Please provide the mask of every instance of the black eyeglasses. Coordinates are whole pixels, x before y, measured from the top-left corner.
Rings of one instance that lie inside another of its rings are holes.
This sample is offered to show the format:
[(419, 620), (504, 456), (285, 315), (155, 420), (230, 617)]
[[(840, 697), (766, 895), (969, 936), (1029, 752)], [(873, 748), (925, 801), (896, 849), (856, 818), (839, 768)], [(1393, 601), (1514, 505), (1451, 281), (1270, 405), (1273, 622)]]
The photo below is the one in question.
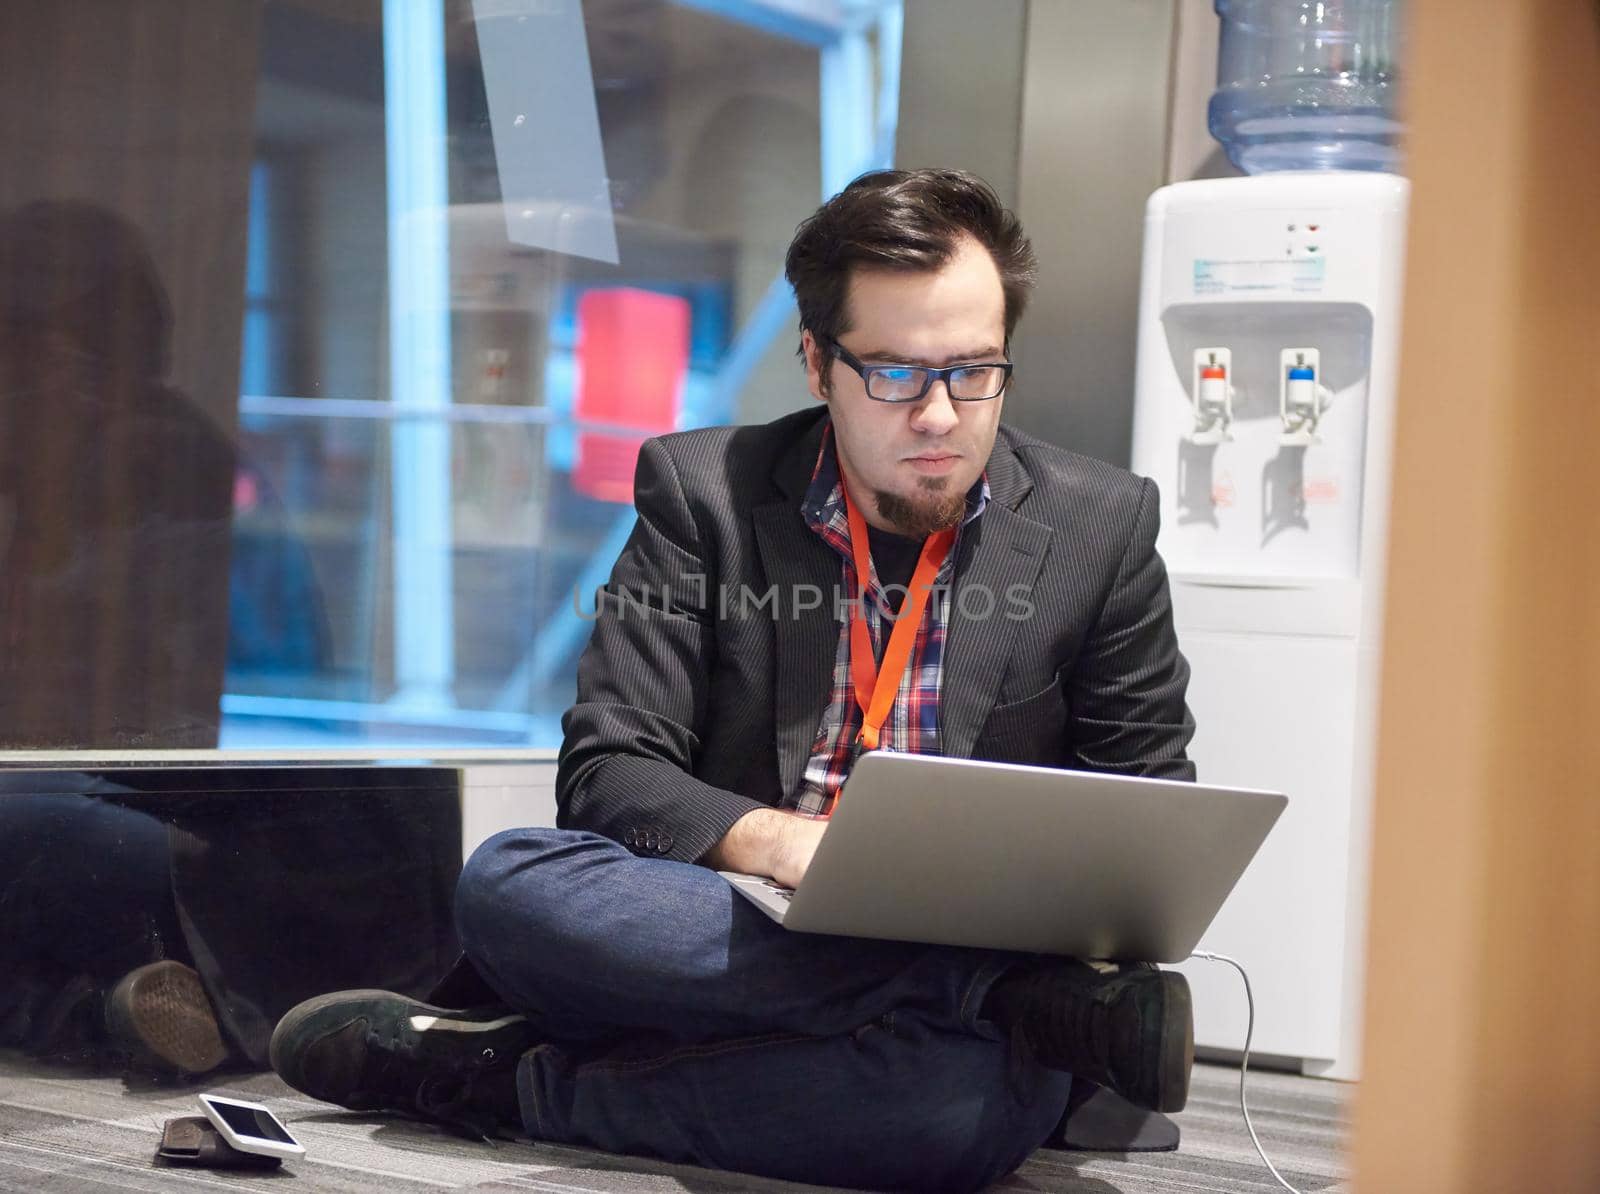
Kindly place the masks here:
[(887, 403), (909, 403), (921, 400), (936, 379), (944, 379), (951, 400), (967, 402), (991, 400), (1003, 392), (1012, 373), (1013, 363), (1005, 362), (962, 365), (939, 368), (903, 364), (865, 365), (836, 341), (830, 340), (830, 344), (839, 358), (862, 378), (869, 398)]

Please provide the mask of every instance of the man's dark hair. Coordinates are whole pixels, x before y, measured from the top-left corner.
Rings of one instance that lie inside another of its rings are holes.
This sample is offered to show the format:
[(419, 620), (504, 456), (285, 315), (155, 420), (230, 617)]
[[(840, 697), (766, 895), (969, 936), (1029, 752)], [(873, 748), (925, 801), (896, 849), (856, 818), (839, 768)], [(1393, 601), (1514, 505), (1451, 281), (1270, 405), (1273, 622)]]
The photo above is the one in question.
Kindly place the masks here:
[(932, 271), (947, 265), (963, 236), (972, 236), (989, 252), (999, 271), (1005, 300), (1004, 324), (1007, 341), (1021, 316), (1036, 275), (1036, 258), (1019, 221), (984, 180), (964, 171), (943, 169), (873, 171), (857, 178), (800, 225), (786, 255), (785, 273), (797, 296), (800, 328), (813, 332), (826, 366), (833, 359), (832, 342), (848, 331), (847, 293), (852, 268)]

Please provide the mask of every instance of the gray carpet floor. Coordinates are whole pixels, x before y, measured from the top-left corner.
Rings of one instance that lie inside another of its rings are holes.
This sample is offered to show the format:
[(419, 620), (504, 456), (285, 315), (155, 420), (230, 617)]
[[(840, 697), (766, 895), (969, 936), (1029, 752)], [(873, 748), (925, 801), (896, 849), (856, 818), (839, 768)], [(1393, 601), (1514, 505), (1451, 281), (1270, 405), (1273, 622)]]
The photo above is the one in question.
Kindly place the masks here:
[[(94, 1078), (0, 1059), (0, 1190), (37, 1192), (254, 1190), (365, 1191), (515, 1190), (668, 1192), (815, 1191), (813, 1187), (539, 1143), (474, 1144), (414, 1122), (349, 1113), (301, 1097), (270, 1074), (224, 1076), (208, 1087), (131, 1087), (117, 1078)], [(1178, 1191), (1229, 1193), (1279, 1189), (1256, 1155), (1239, 1112), (1237, 1069), (1201, 1064), (1195, 1071), (1189, 1105), (1179, 1117), (1183, 1141), (1178, 1152), (1122, 1155), (1041, 1151), (995, 1190), (1067, 1194), (1171, 1194)], [(153, 1159), (163, 1120), (199, 1112), (193, 1095), (200, 1088), (270, 1103), (307, 1148), (307, 1156), (267, 1175), (157, 1167)], [(1248, 1094), (1253, 1118), (1268, 1154), (1289, 1182), (1306, 1191), (1343, 1191), (1342, 1151), (1349, 1086), (1284, 1074), (1251, 1071)]]

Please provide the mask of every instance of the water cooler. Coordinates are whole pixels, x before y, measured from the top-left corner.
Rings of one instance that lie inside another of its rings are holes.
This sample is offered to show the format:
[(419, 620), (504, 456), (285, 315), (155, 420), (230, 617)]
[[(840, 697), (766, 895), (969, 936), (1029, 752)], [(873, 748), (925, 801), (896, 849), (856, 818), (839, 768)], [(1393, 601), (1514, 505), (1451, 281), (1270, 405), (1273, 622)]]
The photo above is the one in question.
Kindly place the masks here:
[[(1156, 191), (1146, 211), (1132, 468), (1158, 482), (1162, 497), (1160, 551), (1168, 567), (1179, 642), (1193, 669), (1189, 697), (1198, 727), (1191, 751), (1203, 781), (1285, 791), (1290, 805), (1201, 944), (1238, 958), (1250, 972), (1258, 1009), (1253, 1050), (1288, 1059), (1309, 1073), (1354, 1078), (1358, 1062), (1368, 835), (1378, 683), (1378, 656), (1407, 182), (1393, 174), (1322, 170), (1185, 182)], [(1230, 967), (1195, 961), (1184, 966), (1195, 993), (1197, 1046), (1237, 1052), (1244, 1040), (1247, 1015), (1238, 976)]]

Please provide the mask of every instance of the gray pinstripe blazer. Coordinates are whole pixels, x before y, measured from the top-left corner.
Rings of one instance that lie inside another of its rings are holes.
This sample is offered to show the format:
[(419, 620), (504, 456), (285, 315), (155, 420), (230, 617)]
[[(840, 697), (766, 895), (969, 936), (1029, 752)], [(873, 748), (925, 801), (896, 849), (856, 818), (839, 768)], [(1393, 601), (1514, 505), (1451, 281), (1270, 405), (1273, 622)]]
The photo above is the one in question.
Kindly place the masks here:
[[(827, 410), (819, 405), (761, 426), (696, 430), (650, 440), (641, 452), (635, 481), (636, 526), (597, 602), (592, 637), (579, 665), (577, 703), (566, 713), (557, 784), (560, 826), (601, 832), (641, 854), (695, 862), (748, 810), (775, 804), (798, 784), (829, 693), (839, 627), (834, 596), (842, 582), (840, 559), (806, 525), (799, 509), (821, 442)], [(1159, 509), (1154, 483), (1001, 427), (987, 467), (992, 501), (960, 537), (940, 699), (940, 742), (946, 755), (1185, 779), (1195, 776), (1184, 750), (1194, 730), (1184, 697), (1189, 672), (1174, 635), (1165, 569), (1154, 548)]]

